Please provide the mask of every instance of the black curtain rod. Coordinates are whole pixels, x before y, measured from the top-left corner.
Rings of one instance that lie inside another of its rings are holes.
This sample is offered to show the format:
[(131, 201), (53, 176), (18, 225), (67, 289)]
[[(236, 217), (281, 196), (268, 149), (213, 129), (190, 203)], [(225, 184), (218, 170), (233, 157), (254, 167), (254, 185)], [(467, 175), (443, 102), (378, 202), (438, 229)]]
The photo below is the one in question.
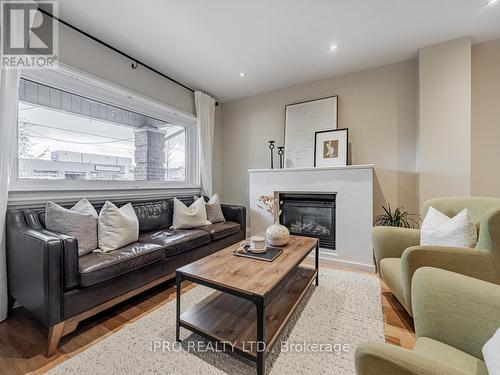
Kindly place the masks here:
[(131, 60), (133, 61), (132, 66), (133, 69), (136, 69), (138, 65), (140, 65), (165, 78), (194, 93), (195, 90), (166, 75), (137, 59), (116, 48), (109, 44), (94, 36), (59, 18), (55, 16), (49, 12), (39, 7), (38, 10), (42, 13), (52, 18), (62, 24), (78, 32), (96, 42)]

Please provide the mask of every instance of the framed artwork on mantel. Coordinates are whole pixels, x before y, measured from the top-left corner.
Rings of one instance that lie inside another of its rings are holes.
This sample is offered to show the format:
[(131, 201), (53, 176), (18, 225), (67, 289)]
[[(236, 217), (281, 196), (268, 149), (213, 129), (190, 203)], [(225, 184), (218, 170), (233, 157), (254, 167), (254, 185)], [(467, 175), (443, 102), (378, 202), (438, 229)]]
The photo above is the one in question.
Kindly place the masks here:
[(332, 130), (337, 129), (338, 115), (338, 96), (332, 96), (288, 105), (285, 108), (285, 168), (314, 167), (314, 155), (315, 133), (319, 131)]
[(348, 128), (340, 129), (315, 132), (314, 155), (314, 167), (328, 167), (347, 166), (348, 162)]

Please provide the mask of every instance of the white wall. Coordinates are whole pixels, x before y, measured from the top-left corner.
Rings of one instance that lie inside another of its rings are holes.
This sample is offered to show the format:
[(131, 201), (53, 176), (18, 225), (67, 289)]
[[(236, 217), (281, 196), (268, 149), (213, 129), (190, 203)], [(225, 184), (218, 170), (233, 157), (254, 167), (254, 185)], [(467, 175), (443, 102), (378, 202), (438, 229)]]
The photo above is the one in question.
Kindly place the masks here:
[(412, 212), (418, 211), (418, 182), (415, 167), (416, 158), (418, 69), (416, 59), (400, 63), (292, 87), (256, 96), (228, 102), (222, 105), (222, 158), (221, 162), (222, 194), (224, 202), (243, 204), (249, 207), (248, 192), (248, 169), (269, 168), (268, 140), (276, 140), (278, 146), (283, 144), (284, 128), (284, 109), (287, 104), (333, 95), (339, 95), (339, 127), (348, 127), (351, 145), (352, 164), (375, 164), (374, 189), (374, 199), (375, 213), (379, 210), (380, 204), (402, 205)]
[(472, 195), (500, 197), (500, 173), (498, 173), (500, 157), (500, 39), (490, 41), (472, 46), (472, 176)]
[(443, 196), (464, 195), (470, 195), (471, 190), (471, 38), (464, 38), (421, 49), (419, 53), (419, 146), (418, 150), (419, 184), (419, 191), (420, 203), (430, 198)]
[[(142, 94), (172, 106), (194, 113), (194, 96), (192, 92), (172, 82), (141, 66), (134, 70), (131, 67), (131, 61), (66, 26), (59, 24), (59, 57), (61, 62), (68, 65)], [(112, 41), (106, 41), (113, 45)], [(168, 71), (163, 73), (168, 75)]]

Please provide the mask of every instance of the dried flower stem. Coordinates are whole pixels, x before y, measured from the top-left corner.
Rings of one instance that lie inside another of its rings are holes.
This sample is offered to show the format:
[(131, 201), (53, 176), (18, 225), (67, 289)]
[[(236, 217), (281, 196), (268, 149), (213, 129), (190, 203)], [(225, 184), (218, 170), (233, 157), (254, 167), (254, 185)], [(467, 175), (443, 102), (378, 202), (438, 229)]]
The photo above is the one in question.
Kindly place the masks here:
[(262, 205), (257, 204), (258, 207), (263, 210), (269, 213), (273, 218), (275, 222), (278, 222), (281, 211), (279, 208), (279, 201), (272, 196), (266, 195), (261, 195), (258, 199), (258, 200)]

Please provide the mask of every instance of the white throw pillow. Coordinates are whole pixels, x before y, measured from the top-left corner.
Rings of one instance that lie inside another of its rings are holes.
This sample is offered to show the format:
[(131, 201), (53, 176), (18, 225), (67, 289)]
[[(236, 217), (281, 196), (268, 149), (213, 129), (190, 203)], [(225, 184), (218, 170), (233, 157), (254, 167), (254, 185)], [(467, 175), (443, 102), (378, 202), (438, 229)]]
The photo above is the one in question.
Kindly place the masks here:
[(97, 248), (98, 237), (97, 232), (98, 220), (98, 216), (97, 212), (90, 202), (85, 198), (83, 198), (69, 210), (52, 202), (46, 203), (45, 216), (45, 226), (50, 231), (65, 234), (76, 238), (78, 243), (78, 249), (79, 257), (91, 252)]
[(201, 197), (188, 207), (182, 202), (176, 198), (174, 198), (174, 204), (173, 223), (172, 227), (175, 229), (188, 229), (212, 224), (207, 219), (207, 215), (204, 198)]
[(482, 349), (484, 360), (490, 375), (500, 375), (500, 329), (498, 329), (491, 339), (486, 342)]
[(138, 240), (139, 232), (139, 222), (131, 203), (129, 203), (119, 208), (111, 202), (106, 201), (99, 214), (98, 236), (99, 248), (104, 252), (108, 252), (125, 246)]
[(430, 206), (422, 224), (421, 231), (421, 237), (420, 244), (424, 245), (448, 246), (474, 248), (477, 242), (477, 230), (473, 220), (466, 208), (454, 217), (451, 218)]

